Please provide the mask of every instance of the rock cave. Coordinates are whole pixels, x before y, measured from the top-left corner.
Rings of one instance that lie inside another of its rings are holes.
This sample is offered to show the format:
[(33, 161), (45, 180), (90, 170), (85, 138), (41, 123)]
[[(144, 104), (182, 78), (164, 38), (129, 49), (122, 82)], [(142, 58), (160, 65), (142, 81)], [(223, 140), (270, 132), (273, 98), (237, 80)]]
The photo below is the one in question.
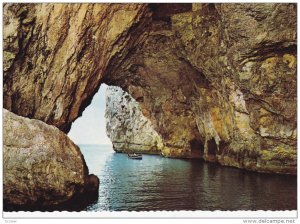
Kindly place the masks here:
[[(37, 4), (24, 4), (4, 3), (3, 54), (4, 152), (4, 198), (8, 203), (17, 205), (28, 204), (36, 205), (42, 197), (47, 205), (56, 204), (67, 201), (89, 188), (89, 173), (79, 149), (67, 136), (72, 124), (89, 104), (102, 83), (109, 85), (106, 110), (107, 132), (116, 151), (131, 150), (157, 154), (173, 158), (193, 158), (253, 171), (296, 175), (297, 171), (297, 39), (296, 35), (297, 9), (296, 4), (222, 4), (179, 3), (165, 4), (62, 4), (57, 3)], [(13, 190), (10, 186), (17, 180), (21, 182)], [(64, 166), (59, 160), (69, 161)], [(21, 197), (15, 197), (17, 191)], [(46, 158), (56, 158), (50, 161)]]

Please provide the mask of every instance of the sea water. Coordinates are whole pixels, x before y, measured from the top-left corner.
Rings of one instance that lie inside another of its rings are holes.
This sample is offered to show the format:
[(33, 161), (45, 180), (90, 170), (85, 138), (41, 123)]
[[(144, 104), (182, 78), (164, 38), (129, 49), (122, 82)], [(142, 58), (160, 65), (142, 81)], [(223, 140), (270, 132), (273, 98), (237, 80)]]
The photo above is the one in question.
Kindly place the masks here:
[(90, 211), (137, 211), (166, 210), (170, 211), (177, 210), (297, 210), (297, 177), (288, 175), (262, 174), (235, 168), (221, 166), (217, 164), (208, 163), (201, 160), (183, 159), (175, 159), (167, 158), (157, 155), (143, 155), (143, 160), (136, 160), (128, 158), (126, 154), (114, 152), (111, 146), (95, 145), (79, 145), (83, 154), (90, 172), (98, 176), (100, 180), (99, 196), (98, 200), (86, 207), (85, 210)]

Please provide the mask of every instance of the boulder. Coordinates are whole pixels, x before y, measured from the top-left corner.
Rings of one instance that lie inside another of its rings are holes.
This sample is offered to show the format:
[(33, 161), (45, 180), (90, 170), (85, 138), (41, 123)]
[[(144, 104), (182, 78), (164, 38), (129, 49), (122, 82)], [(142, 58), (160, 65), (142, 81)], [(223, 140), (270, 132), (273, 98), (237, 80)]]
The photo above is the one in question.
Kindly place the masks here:
[(3, 166), (4, 170), (3, 183), (4, 209), (9, 209), (13, 207), (24, 210), (49, 208), (59, 206), (64, 204), (68, 207), (68, 202), (74, 201), (81, 197), (84, 198), (86, 193), (91, 191), (98, 192), (99, 185), (99, 181), (97, 177), (88, 175), (88, 169), (79, 148), (61, 131), (55, 127), (38, 120), (21, 117), (14, 114), (4, 109), (3, 114), (4, 126), (3, 131), (4, 135), (3, 150)]

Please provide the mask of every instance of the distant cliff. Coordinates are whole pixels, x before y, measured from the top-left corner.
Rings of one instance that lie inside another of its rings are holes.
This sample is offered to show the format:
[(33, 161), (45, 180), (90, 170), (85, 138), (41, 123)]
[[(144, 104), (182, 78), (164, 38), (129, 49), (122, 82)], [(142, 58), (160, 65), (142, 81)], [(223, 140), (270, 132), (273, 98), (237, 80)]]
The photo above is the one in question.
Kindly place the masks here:
[(124, 92), (121, 88), (117, 87), (108, 87), (106, 93), (106, 112), (105, 110), (106, 124), (107, 132), (108, 136), (112, 142), (115, 151), (119, 151), (128, 152), (132, 151), (136, 152), (156, 154), (160, 154), (163, 146), (162, 140), (160, 135), (154, 130), (152, 125), (150, 121), (142, 114), (139, 104), (128, 93)]

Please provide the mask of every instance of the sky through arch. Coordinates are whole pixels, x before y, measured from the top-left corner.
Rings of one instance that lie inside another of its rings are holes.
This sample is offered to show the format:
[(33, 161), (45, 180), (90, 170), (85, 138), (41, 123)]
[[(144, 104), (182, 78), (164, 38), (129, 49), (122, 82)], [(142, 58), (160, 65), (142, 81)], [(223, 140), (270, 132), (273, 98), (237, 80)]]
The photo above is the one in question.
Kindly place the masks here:
[(111, 140), (107, 137), (106, 132), (105, 111), (106, 104), (105, 97), (106, 90), (108, 86), (105, 84), (101, 84), (99, 91), (95, 94), (90, 105), (84, 110), (82, 116), (75, 120), (68, 135), (72, 139), (74, 143), (79, 144), (95, 144), (108, 145), (112, 145)]

